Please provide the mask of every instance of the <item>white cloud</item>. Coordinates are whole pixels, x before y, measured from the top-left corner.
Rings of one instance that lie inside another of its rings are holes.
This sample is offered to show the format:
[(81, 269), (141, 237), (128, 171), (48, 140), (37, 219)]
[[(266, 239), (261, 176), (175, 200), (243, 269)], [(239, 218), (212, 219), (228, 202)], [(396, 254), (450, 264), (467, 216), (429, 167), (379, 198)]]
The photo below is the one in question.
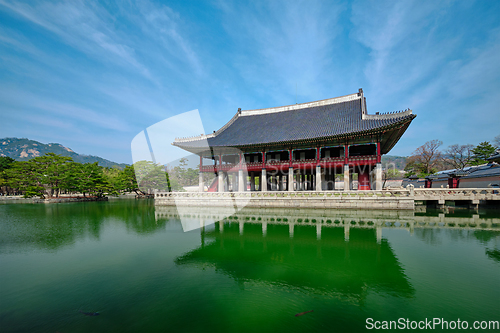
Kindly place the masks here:
[(119, 63), (130, 66), (146, 77), (152, 79), (151, 75), (148, 69), (136, 59), (135, 50), (129, 46), (125, 44), (126, 41), (119, 37), (113, 30), (111, 25), (113, 18), (104, 9), (97, 6), (91, 6), (79, 1), (63, 2), (57, 3), (43, 2), (36, 5), (30, 5), (25, 3), (0, 0), (0, 4), (8, 8), (28, 20), (48, 30), (57, 35), (69, 45), (97, 58), (104, 59), (113, 63)]
[(277, 100), (288, 100), (291, 105), (295, 102), (295, 92), (297, 88), (299, 96), (307, 98), (320, 95), (317, 89), (325, 89), (320, 84), (337, 73), (329, 73), (325, 76), (327, 69), (336, 60), (331, 58), (331, 50), (338, 46), (334, 44), (335, 38), (341, 29), (336, 24), (343, 7), (328, 6), (326, 3), (309, 1), (301, 2), (261, 2), (247, 6), (236, 3), (220, 3), (220, 7), (224, 14), (224, 27), (233, 40), (235, 52), (229, 57), (235, 68), (246, 82), (261, 94), (269, 96)]
[(21, 91), (17, 89), (8, 88), (4, 86), (0, 91), (0, 99), (5, 104), (16, 106), (20, 113), (29, 114), (35, 112), (43, 111), (45, 116), (54, 115), (62, 117), (59, 121), (64, 121), (65, 118), (69, 120), (83, 124), (91, 124), (103, 129), (119, 131), (127, 131), (130, 129), (128, 124), (123, 119), (108, 115), (104, 112), (97, 111), (84, 107), (47, 98), (44, 98), (26, 91)]

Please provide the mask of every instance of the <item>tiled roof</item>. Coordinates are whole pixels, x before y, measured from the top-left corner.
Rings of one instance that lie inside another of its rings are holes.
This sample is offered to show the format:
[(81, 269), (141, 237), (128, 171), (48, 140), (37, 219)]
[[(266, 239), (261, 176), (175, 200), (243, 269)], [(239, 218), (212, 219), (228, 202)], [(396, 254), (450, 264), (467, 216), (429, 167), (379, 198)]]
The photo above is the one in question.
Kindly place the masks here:
[(174, 144), (182, 148), (196, 147), (200, 144), (208, 145), (212, 147), (242, 146), (305, 141), (320, 138), (331, 139), (351, 134), (367, 132), (409, 122), (415, 117), (410, 110), (393, 114), (371, 115), (366, 114), (365, 102), (362, 93), (322, 101), (293, 105), (286, 107), (244, 111), (239, 111), (231, 121), (213, 135), (209, 135), (206, 142), (196, 138), (174, 142)]
[(494, 161), (498, 163), (500, 163), (500, 149), (497, 149), (494, 154), (493, 154), (488, 158), (487, 159), (487, 160)]
[(489, 164), (478, 167), (470, 172), (468, 176), (464, 177), (465, 178), (476, 178), (485, 177), (496, 176), (500, 176), (500, 167), (499, 165), (494, 163)]

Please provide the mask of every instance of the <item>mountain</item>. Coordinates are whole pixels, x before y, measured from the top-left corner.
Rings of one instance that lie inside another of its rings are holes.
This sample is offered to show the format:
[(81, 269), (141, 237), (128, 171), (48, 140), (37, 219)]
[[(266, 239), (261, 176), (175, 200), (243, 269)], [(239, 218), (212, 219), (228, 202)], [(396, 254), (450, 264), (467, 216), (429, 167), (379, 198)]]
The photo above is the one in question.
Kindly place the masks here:
[(381, 162), (383, 166), (387, 165), (394, 164), (396, 169), (400, 170), (404, 170), (405, 167), (407, 162), (407, 157), (399, 156), (383, 155), (382, 158)]
[(75, 152), (69, 148), (57, 143), (44, 144), (37, 141), (31, 140), (24, 138), (4, 138), (0, 140), (0, 156), (7, 156), (19, 161), (24, 161), (35, 157), (42, 156), (47, 153), (54, 153), (59, 155), (71, 157), (75, 162), (82, 163), (91, 163), (98, 162), (99, 165), (105, 167), (110, 167), (117, 166), (123, 169), (128, 164), (120, 163), (116, 163), (96, 156), (88, 155), (82, 155)]

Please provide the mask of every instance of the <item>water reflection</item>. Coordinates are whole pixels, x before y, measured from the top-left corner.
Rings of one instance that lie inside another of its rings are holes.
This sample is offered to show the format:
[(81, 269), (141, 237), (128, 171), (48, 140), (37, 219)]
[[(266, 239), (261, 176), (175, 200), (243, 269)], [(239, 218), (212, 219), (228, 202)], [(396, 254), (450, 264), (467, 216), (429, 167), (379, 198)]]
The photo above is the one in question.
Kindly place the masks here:
[[(455, 242), (473, 240), (485, 247), (487, 257), (497, 261), (499, 252), (497, 244), (500, 236), (500, 218), (485, 215), (481, 216), (473, 211), (461, 211), (444, 213), (437, 211), (431, 211), (424, 214), (410, 211), (369, 211), (305, 209), (264, 209), (246, 208), (229, 217), (223, 211), (219, 216), (217, 208), (212, 207), (205, 210), (197, 210), (195, 214), (184, 214), (181, 220), (190, 220), (192, 225), (201, 226), (202, 247), (179, 259), (178, 264), (195, 264), (200, 265), (211, 264), (237, 279), (253, 279), (240, 272), (222, 266), (226, 263), (234, 261), (240, 256), (250, 261), (242, 266), (248, 267), (254, 258), (262, 256), (264, 261), (276, 261), (271, 258), (283, 258), (282, 267), (290, 268), (289, 277), (297, 276), (301, 273), (293, 270), (295, 259), (302, 256), (301, 260), (308, 258), (318, 266), (310, 269), (329, 275), (332, 268), (335, 272), (351, 272), (349, 279), (360, 280), (360, 285), (371, 286), (378, 286), (382, 279), (378, 282), (372, 278), (365, 280), (367, 271), (381, 271), (373, 266), (381, 262), (393, 262), (392, 270), (384, 270), (388, 274), (400, 271), (400, 279), (405, 280), (404, 275), (389, 244), (383, 237), (384, 229), (404, 229), (428, 245), (441, 245), (444, 238)], [(170, 218), (180, 218), (174, 207), (154, 207), (157, 221)], [(392, 286), (401, 286), (402, 294), (410, 294), (411, 286), (393, 282)], [(307, 254), (297, 253), (296, 249), (306, 243), (309, 248), (315, 247), (316, 255), (312, 256), (312, 249), (300, 248)], [(207, 231), (203, 228), (218, 220), (214, 231)], [(280, 244), (279, 252), (270, 252), (270, 245)], [(349, 253), (358, 253), (357, 261), (352, 261)], [(349, 258), (349, 268), (342, 258)], [(388, 281), (397, 275), (384, 276)], [(372, 261), (375, 251), (377, 255), (376, 261)], [(227, 257), (227, 261), (213, 259)], [(245, 267), (244, 272), (255, 271)], [(207, 246), (203, 245), (207, 242), (212, 243)], [(493, 240), (493, 249), (490, 248)]]
[(2, 219), (0, 226), (0, 252), (11, 251), (15, 249), (26, 249), (27, 246), (49, 250), (55, 250), (72, 244), (79, 239), (99, 239), (103, 229), (106, 225), (115, 223), (124, 224), (127, 230), (140, 234), (148, 234), (165, 229), (166, 220), (155, 220), (153, 203), (146, 200), (119, 200), (121, 201), (102, 202), (47, 204), (8, 204), (0, 206), (0, 215)]
[[(326, 228), (338, 227), (343, 229), (344, 239), (349, 240), (352, 236), (352, 229), (371, 229), (375, 236), (376, 242), (380, 243), (383, 238), (383, 230), (395, 228), (407, 230), (426, 243), (432, 245), (439, 244), (446, 229), (457, 230), (449, 235), (454, 239), (476, 239), (486, 247), (494, 239), (498, 239), (498, 233), (493, 231), (500, 231), (500, 218), (464, 210), (446, 214), (439, 212), (415, 213), (411, 211), (372, 211), (304, 209), (256, 209), (246, 208), (231, 216), (215, 207), (211, 207), (204, 210), (197, 209), (195, 214), (184, 214), (181, 221), (191, 221), (194, 226), (203, 227), (221, 220), (233, 223), (238, 222), (239, 230), (248, 228), (247, 224), (259, 224), (264, 235), (267, 231), (268, 225), (285, 225), (289, 236), (293, 238), (298, 226), (308, 226), (315, 230), (316, 238), (323, 239)], [(8, 204), (0, 206), (0, 214), (2, 218), (0, 225), (0, 252), (11, 251), (16, 248), (23, 249), (27, 246), (48, 250), (55, 250), (72, 244), (79, 239), (99, 239), (103, 228), (112, 225), (125, 225), (125, 230), (141, 235), (147, 235), (163, 231), (178, 230), (181, 219), (175, 207), (155, 206), (153, 201), (145, 200), (117, 200), (108, 202), (100, 202), (53, 204)], [(499, 248), (494, 245), (491, 251)]]
[[(363, 331), (367, 316), (383, 320), (402, 317), (419, 320), (431, 315), (447, 319), (490, 320), (495, 317), (499, 297), (500, 257), (499, 219), (482, 214), (429, 212), (428, 215), (394, 211), (372, 211), (247, 209), (221, 220), (217, 209), (209, 208), (200, 214), (186, 216), (202, 228), (184, 233), (179, 212), (173, 207), (154, 207), (153, 202), (138, 200), (46, 205), (0, 205), (0, 281), (0, 321), (7, 331), (88, 332), (102, 331), (111, 332), (171, 330), (177, 331), (288, 331)], [(103, 314), (90, 320), (77, 311), (79, 307), (84, 311), (97, 311)], [(297, 318), (293, 314), (312, 309), (313, 313)]]
[(325, 295), (338, 296), (362, 303), (370, 290), (402, 297), (411, 297), (414, 291), (388, 242), (384, 239), (377, 241), (376, 229), (354, 229), (347, 231), (350, 237), (346, 238), (345, 228), (323, 228), (319, 238), (316, 227), (308, 225), (280, 224), (268, 224), (264, 221), (253, 223), (243, 223), (231, 221), (220, 221), (212, 231), (201, 230), (203, 241), (200, 247), (176, 259), (177, 265), (192, 265), (202, 268), (208, 265), (238, 281), (258, 281), (298, 288)]
[(498, 249), (486, 249), (486, 255), (491, 259), (497, 262), (498, 263), (500, 263), (500, 250)]

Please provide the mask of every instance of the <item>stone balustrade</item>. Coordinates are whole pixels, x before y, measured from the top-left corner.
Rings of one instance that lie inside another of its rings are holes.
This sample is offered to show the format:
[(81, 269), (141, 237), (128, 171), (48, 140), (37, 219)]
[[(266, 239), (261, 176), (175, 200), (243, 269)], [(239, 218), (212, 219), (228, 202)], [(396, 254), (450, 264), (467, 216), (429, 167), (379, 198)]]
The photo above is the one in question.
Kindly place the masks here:
[(500, 195), (496, 189), (415, 189), (410, 186), (406, 189), (392, 189), (377, 191), (319, 191), (315, 192), (303, 191), (290, 192), (286, 191), (238, 192), (155, 192), (155, 205), (212, 206), (265, 207), (325, 208), (372, 209), (414, 209), (416, 201), (435, 201), (442, 206), (447, 201), (469, 201), (474, 205), (487, 201), (500, 201)]

